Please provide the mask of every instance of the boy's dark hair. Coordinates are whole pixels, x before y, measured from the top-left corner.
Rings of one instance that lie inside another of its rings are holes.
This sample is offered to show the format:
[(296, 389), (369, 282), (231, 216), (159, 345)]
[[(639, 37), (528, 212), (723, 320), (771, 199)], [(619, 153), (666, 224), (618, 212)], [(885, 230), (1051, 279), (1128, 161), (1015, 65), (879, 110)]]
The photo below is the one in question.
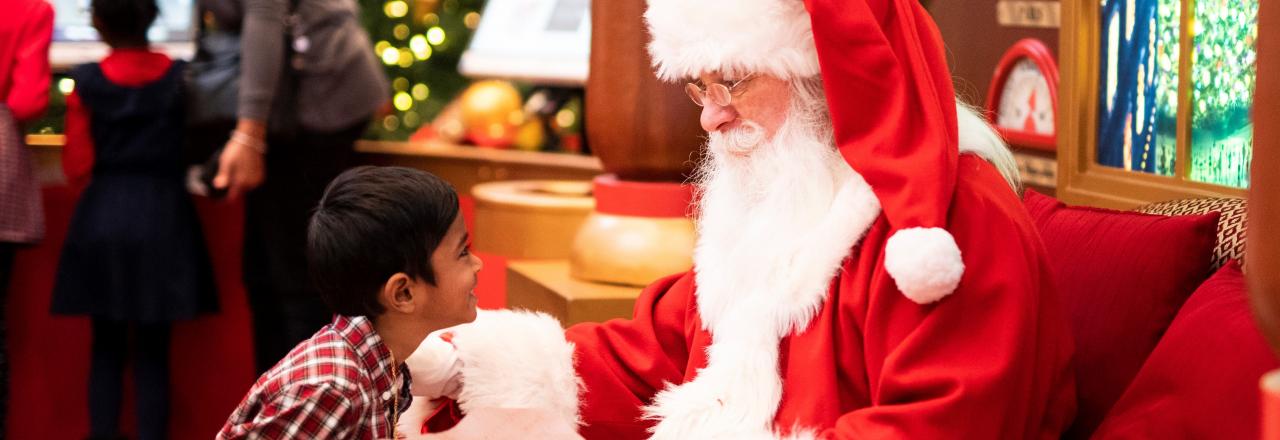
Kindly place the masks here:
[(137, 43), (147, 41), (147, 32), (159, 13), (155, 0), (92, 0), (91, 4), (92, 14), (97, 20), (96, 25), (99, 31), (104, 34), (104, 40), (109, 38), (123, 42)]
[(322, 298), (335, 313), (350, 316), (378, 316), (386, 310), (378, 303), (378, 296), (385, 282), (398, 271), (433, 284), (436, 278), (429, 260), (458, 214), (458, 197), (451, 185), (434, 175), (410, 168), (365, 166), (347, 170), (331, 182), (311, 217), (308, 229), (308, 257), (309, 270), (320, 291)]

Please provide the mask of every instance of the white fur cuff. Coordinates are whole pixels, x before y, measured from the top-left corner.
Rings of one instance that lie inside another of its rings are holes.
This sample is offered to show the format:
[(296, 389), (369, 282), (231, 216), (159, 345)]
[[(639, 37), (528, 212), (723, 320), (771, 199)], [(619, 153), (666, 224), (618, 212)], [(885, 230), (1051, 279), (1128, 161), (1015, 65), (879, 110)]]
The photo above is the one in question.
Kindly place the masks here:
[(505, 311), (480, 311), (475, 322), (457, 327), (452, 340), (463, 363), (461, 371), (463, 384), (458, 400), (461, 409), (466, 412), (474, 408), (534, 408), (548, 410), (563, 417), (563, 421), (574, 427), (580, 423), (578, 408), (582, 385), (574, 370), (574, 346), (565, 340), (560, 322), (542, 312)]
[(906, 297), (919, 304), (933, 303), (952, 293), (957, 286), (964, 271), (964, 266), (958, 246), (949, 232), (940, 228), (917, 228), (902, 229), (893, 234), (886, 243), (885, 256), (885, 268), (896, 284)]

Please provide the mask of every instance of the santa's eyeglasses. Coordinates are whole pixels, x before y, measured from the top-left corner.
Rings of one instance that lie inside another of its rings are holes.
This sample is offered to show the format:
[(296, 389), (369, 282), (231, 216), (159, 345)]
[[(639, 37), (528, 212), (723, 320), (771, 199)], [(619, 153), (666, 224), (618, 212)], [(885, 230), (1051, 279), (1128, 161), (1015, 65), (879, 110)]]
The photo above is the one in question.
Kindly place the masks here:
[(684, 88), (686, 93), (694, 103), (701, 107), (706, 105), (708, 101), (722, 107), (728, 106), (732, 101), (733, 96), (740, 94), (739, 87), (754, 77), (754, 74), (743, 78), (727, 86), (722, 83), (713, 83), (707, 86), (705, 90), (694, 83), (687, 83)]

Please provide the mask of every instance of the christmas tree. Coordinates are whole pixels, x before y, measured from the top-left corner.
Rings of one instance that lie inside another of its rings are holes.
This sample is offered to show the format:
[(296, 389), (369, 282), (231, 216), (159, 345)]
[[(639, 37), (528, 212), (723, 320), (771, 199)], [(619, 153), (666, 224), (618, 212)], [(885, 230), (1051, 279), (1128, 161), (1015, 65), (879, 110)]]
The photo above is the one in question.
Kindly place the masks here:
[(459, 74), (457, 68), (458, 62), (480, 20), (484, 0), (390, 0), (361, 2), (363, 22), (374, 44), (372, 49), (385, 66), (387, 75), (392, 85), (394, 113), (377, 120), (366, 137), (387, 140), (405, 140), (420, 127), (428, 123), (456, 96), (471, 82)]

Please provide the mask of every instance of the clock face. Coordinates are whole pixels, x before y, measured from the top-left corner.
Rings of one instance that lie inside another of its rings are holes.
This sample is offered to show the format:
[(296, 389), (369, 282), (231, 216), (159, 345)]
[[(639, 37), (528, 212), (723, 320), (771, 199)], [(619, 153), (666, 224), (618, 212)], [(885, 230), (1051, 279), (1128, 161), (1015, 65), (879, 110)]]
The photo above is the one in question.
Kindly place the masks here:
[(1022, 58), (1016, 62), (1009, 73), (1001, 91), (996, 123), (999, 127), (1012, 131), (1051, 136), (1055, 134), (1055, 118), (1052, 99), (1049, 88), (1049, 84), (1043, 73), (1030, 58)]

